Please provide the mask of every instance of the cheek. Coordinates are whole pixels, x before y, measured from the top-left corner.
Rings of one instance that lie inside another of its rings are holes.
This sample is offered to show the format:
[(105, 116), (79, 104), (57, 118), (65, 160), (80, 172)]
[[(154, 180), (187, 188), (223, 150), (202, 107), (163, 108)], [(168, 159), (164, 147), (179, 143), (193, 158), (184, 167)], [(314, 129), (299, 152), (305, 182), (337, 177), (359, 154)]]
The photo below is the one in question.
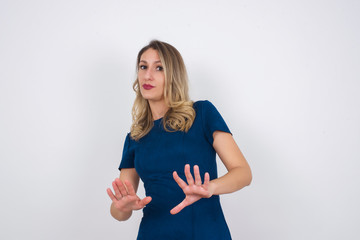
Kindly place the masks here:
[(143, 74), (141, 74), (140, 71), (137, 75), (138, 81), (142, 80), (143, 78)]
[(163, 73), (161, 76), (159, 76), (160, 81), (162, 86), (164, 87), (165, 85), (165, 77)]
[(163, 92), (165, 88), (165, 81), (162, 81), (160, 85), (161, 87), (161, 91)]

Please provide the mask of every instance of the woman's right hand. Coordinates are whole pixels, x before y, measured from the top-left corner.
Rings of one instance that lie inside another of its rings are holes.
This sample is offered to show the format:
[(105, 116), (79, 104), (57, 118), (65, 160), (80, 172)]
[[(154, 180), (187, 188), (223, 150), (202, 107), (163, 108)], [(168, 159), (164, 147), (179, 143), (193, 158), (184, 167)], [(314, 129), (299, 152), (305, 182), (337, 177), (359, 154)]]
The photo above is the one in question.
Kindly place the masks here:
[(107, 190), (107, 192), (113, 203), (113, 205), (118, 211), (125, 212), (130, 212), (133, 210), (138, 210), (144, 208), (152, 199), (150, 196), (146, 197), (142, 199), (141, 199), (137, 196), (135, 191), (134, 188), (130, 182), (126, 180), (122, 181), (118, 178), (117, 178), (113, 181), (112, 186), (115, 193), (115, 195), (109, 187)]

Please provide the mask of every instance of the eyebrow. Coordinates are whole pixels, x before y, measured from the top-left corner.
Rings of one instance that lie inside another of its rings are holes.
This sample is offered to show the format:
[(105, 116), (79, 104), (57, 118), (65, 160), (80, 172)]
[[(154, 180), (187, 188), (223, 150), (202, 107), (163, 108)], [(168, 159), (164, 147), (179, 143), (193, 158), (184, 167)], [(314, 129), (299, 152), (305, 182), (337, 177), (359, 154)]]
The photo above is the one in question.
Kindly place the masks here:
[[(140, 62), (142, 62), (146, 63), (148, 62), (144, 60), (140, 60)], [(153, 62), (155, 63), (161, 63), (161, 61), (159, 60), (157, 61)]]

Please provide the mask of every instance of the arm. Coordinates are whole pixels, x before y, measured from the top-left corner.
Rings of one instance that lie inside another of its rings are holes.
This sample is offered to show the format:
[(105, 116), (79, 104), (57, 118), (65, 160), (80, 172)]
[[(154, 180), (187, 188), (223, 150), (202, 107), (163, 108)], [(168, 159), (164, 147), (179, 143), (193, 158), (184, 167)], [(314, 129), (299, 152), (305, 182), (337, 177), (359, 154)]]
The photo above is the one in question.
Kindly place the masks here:
[(114, 180), (112, 184), (115, 194), (108, 187), (107, 192), (112, 201), (110, 211), (112, 216), (116, 219), (120, 221), (124, 221), (130, 218), (133, 210), (137, 210), (141, 209), (151, 201), (151, 197), (146, 197), (141, 200), (136, 194), (139, 182), (139, 176), (134, 168), (129, 168), (127, 169), (122, 169), (120, 173), (120, 177)]
[(214, 141), (213, 146), (228, 171), (225, 175), (219, 178), (212, 180), (209, 184), (209, 191), (214, 195), (224, 194), (234, 192), (250, 184), (252, 179), (251, 169), (236, 143), (230, 133), (219, 131), (215, 131), (213, 134)]

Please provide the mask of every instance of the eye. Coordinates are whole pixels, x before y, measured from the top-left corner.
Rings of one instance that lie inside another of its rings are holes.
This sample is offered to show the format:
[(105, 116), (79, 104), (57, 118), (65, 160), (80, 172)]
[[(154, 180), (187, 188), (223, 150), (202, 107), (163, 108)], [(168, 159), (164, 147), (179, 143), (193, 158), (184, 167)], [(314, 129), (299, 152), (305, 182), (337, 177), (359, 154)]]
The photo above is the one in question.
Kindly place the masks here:
[(163, 67), (162, 66), (158, 66), (157, 65), (156, 70), (161, 71), (163, 71)]
[(141, 65), (140, 64), (139, 69), (144, 70), (148, 67), (144, 65)]

